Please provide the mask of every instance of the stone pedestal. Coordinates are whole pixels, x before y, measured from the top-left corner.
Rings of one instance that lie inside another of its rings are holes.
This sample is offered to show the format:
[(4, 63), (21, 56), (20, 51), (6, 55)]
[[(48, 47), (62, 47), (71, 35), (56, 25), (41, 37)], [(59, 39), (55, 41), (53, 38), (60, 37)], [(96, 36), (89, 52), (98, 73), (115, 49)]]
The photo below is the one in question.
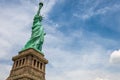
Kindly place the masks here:
[(25, 50), (21, 52), (16, 56), (15, 55), (12, 59), (14, 62), (12, 69), (8, 78), (6, 79), (9, 80), (45, 80), (45, 66), (48, 62), (49, 61), (45, 59), (43, 54), (31, 48), (26, 50)]

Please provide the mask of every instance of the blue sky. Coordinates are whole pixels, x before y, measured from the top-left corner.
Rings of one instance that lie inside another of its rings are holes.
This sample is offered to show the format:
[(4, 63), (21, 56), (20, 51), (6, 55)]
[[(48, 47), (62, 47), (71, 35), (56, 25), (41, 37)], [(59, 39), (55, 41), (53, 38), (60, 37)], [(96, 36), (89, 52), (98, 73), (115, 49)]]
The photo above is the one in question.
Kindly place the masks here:
[[(42, 23), (44, 27), (47, 34), (45, 37), (45, 41), (43, 47), (43, 51), (45, 55), (45, 57), (49, 60), (49, 64), (47, 64), (46, 69), (46, 80), (82, 80), (119, 80), (120, 72), (120, 34), (120, 0), (41, 0), (44, 2), (44, 6), (42, 9), (41, 14), (42, 14), (44, 18)], [(0, 0), (0, 26), (1, 24), (0, 33), (0, 45), (1, 43), (0, 50), (1, 51), (0, 58), (0, 80), (5, 80), (8, 76), (11, 69), (13, 63), (11, 59), (12, 59), (12, 57), (18, 54), (18, 53), (29, 39), (31, 34), (31, 29), (33, 18), (36, 12), (37, 12), (39, 0)]]

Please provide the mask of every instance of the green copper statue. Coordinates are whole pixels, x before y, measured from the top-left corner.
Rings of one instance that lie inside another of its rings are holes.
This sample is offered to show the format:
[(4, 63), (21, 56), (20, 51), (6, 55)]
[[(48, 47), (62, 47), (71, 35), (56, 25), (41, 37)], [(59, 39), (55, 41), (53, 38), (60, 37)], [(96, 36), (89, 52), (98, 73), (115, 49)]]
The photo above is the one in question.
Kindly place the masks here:
[(43, 5), (43, 3), (39, 3), (39, 9), (37, 13), (34, 17), (33, 25), (32, 28), (32, 32), (30, 40), (27, 42), (23, 49), (24, 50), (30, 48), (32, 48), (36, 50), (41, 52), (42, 51), (42, 47), (44, 40), (44, 38), (45, 34), (44, 29), (42, 25), (41, 26), (42, 16), (38, 14), (40, 14), (40, 11)]

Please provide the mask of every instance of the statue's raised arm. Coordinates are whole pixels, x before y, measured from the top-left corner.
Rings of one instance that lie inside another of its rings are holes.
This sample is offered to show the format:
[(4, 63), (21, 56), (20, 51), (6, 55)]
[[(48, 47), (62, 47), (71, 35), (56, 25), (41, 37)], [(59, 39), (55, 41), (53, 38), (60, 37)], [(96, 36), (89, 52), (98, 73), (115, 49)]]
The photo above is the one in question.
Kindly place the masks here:
[(38, 16), (40, 13), (40, 11), (43, 6), (43, 3), (41, 1), (39, 4), (39, 8), (37, 14)]

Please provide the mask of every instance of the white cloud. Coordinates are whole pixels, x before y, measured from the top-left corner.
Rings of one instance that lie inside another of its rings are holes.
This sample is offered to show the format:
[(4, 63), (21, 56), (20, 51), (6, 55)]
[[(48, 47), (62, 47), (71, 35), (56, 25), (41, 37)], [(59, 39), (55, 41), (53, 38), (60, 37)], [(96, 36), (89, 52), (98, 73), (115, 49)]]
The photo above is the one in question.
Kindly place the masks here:
[[(9, 75), (10, 70), (12, 66), (11, 65), (1, 64), (0, 65), (0, 80), (6, 80), (6, 79)], [(9, 72), (8, 73), (8, 71), (9, 71)]]
[[(73, 33), (75, 35), (71, 36), (67, 36), (67, 39), (66, 36), (59, 36), (59, 34), (61, 35), (63, 33), (56, 34), (48, 36), (45, 37), (47, 37), (45, 42), (47, 42), (47, 47), (46, 45), (44, 49), (46, 57), (49, 61), (49, 64), (55, 69), (49, 70), (48, 66), (47, 69), (47, 79), (52, 80), (62, 80), (60, 79), (64, 80), (68, 79), (70, 80), (74, 80), (74, 79), (78, 80), (82, 79), (83, 80), (95, 80), (97, 76), (101, 76), (102, 74), (102, 77), (107, 77), (103, 75), (109, 75), (109, 73), (104, 74), (105, 71), (103, 71), (99, 70), (97, 72), (95, 67), (93, 70), (89, 70), (88, 67), (90, 68), (96, 66), (98, 64), (105, 64), (105, 58), (103, 58), (102, 54), (106, 54), (106, 51), (99, 45), (94, 42), (94, 40), (89, 40), (89, 43), (91, 44), (84, 44), (86, 43), (85, 39), (82, 44), (87, 47), (83, 48), (76, 51), (74, 49), (72, 50), (61, 49), (61, 46), (69, 47), (68, 46), (64, 44), (67, 43), (71, 44), (67, 41), (69, 40), (71, 41), (75, 37), (76, 37), (77, 33), (76, 35)], [(56, 37), (54, 38), (56, 39), (52, 38), (52, 40), (51, 41), (51, 37)], [(88, 47), (89, 46), (91, 46), (92, 44), (92, 47)], [(81, 38), (80, 36), (79, 39)], [(63, 44), (61, 43), (64, 42)], [(54, 46), (55, 44), (55, 48)], [(90, 66), (92, 67), (89, 67)]]
[[(0, 43), (1, 45), (0, 49), (4, 52), (2, 52), (0, 57), (3, 59), (3, 57), (4, 59), (6, 55), (9, 55), (13, 53), (10, 53), (12, 48), (15, 47), (16, 43), (17, 45), (19, 41), (19, 43), (25, 42), (24, 39), (28, 38), (26, 34), (29, 33), (21, 30), (25, 29), (25, 26), (30, 24), (28, 23), (31, 22), (30, 19), (31, 18), (30, 14), (25, 11), (21, 10), (24, 8), (20, 7), (17, 7), (13, 8), (9, 7), (5, 7), (3, 11), (3, 9), (0, 9), (0, 18), (1, 16), (0, 21), (1, 26), (0, 31), (0, 37), (1, 35), (0, 39)], [(20, 11), (21, 13), (21, 14), (19, 13)], [(22, 45), (25, 43), (21, 44)]]
[(85, 6), (84, 10), (81, 11), (83, 12), (79, 12), (78, 10), (78, 12), (73, 14), (73, 16), (75, 16), (84, 20), (85, 20), (97, 15), (103, 15), (107, 13), (113, 11), (111, 12), (116, 11), (120, 8), (120, 5), (119, 4), (115, 4), (111, 6), (106, 6), (102, 8), (96, 10), (96, 9), (99, 5), (100, 2), (103, 2), (101, 1), (96, 1), (93, 3), (90, 2), (92, 1), (88, 1), (88, 3), (84, 5), (89, 5), (91, 3), (92, 6), (88, 7)]
[(116, 50), (112, 52), (110, 56), (110, 63), (116, 64), (120, 64), (120, 50)]
[(110, 79), (99, 78), (99, 77), (94, 80), (108, 80)]
[(43, 15), (46, 14), (45, 17), (47, 17), (47, 15), (51, 10), (55, 4), (57, 0), (45, 0), (43, 1), (45, 5), (43, 7), (41, 15), (42, 13)]
[[(63, 35), (64, 34), (60, 32), (51, 25), (49, 27), (52, 32), (51, 33), (46, 35), (45, 41), (44, 48), (45, 55), (49, 61), (49, 63), (47, 69), (47, 79), (52, 80), (65, 80), (67, 79), (72, 80), (76, 79), (77, 80), (81, 80), (79, 79), (86, 80), (119, 80), (119, 73), (111, 73), (106, 70), (104, 70), (104, 67), (108, 66), (109, 62), (108, 63), (109, 56), (105, 56), (110, 52), (106, 50), (105, 50), (101, 43), (99, 45), (99, 43), (101, 40), (105, 42), (115, 43), (113, 42), (115, 41), (110, 40), (100, 37), (97, 35), (91, 36), (91, 39), (90, 37), (88, 42), (88, 38), (86, 38), (84, 34), (80, 34), (82, 35), (78, 37), (78, 33), (77, 35), (76, 32), (72, 32), (71, 36), (67, 36)], [(69, 46), (65, 44), (69, 44), (73, 42), (75, 37), (79, 38), (80, 45), (84, 46), (82, 48), (80, 47), (77, 51), (73, 49), (69, 50), (65, 49)], [(95, 65), (96, 67), (99, 63), (99, 68), (96, 68)], [(48, 68), (51, 66), (53, 68)], [(63, 48), (64, 46), (65, 48), (64, 50)], [(83, 38), (84, 36), (84, 40)], [(53, 28), (55, 29), (52, 29)], [(92, 69), (89, 69), (90, 68)], [(98, 77), (99, 76), (101, 77)]]
[(53, 72), (47, 72), (47, 74), (46, 79), (53, 80), (57, 80), (55, 79), (59, 80), (63, 79), (61, 80), (68, 80), (66, 79), (73, 80), (81, 80), (79, 79), (84, 80), (119, 80), (119, 78), (120, 74), (114, 73), (110, 73), (106, 71), (101, 70), (103, 71), (99, 70), (91, 70), (77, 69), (73, 69), (75, 70), (63, 71), (62, 74), (58, 73), (54, 74), (50, 74)]

